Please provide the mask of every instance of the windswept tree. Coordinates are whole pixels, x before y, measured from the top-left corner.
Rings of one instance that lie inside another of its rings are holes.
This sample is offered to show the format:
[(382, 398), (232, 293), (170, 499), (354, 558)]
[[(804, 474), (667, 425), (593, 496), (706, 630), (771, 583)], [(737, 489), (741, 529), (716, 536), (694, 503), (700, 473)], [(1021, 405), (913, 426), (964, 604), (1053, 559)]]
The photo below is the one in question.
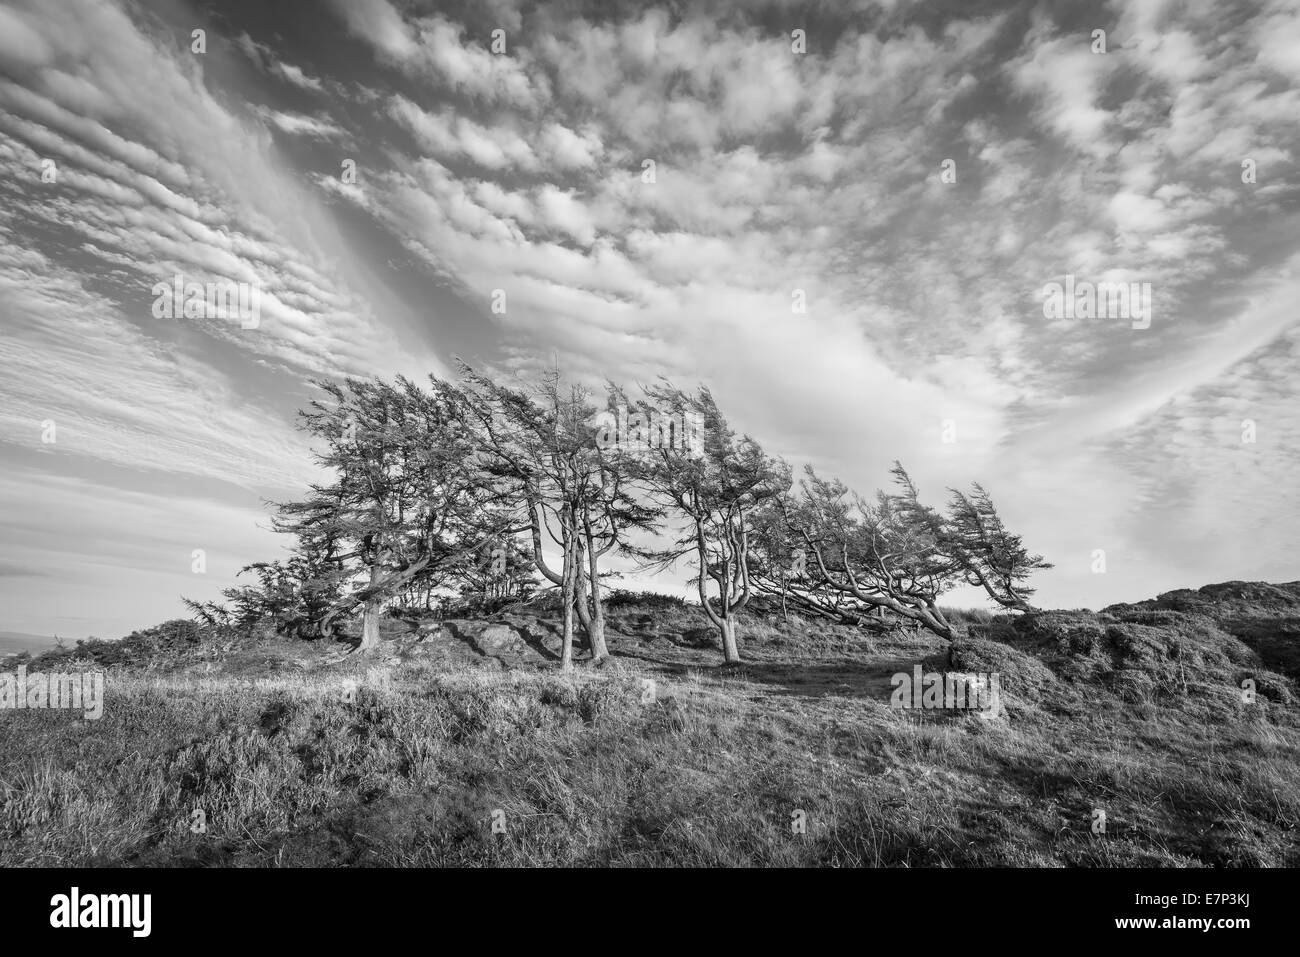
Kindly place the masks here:
[(354, 585), (311, 624), (320, 634), (330, 634), (338, 617), (363, 609), (361, 648), (375, 647), (379, 639), (379, 620), (384, 601), (418, 580), (430, 583), (489, 541), (509, 531), (513, 518), (498, 485), (474, 467), (475, 443), (463, 396), (453, 385), (431, 377), (429, 392), (401, 377), (393, 384), (350, 379), (343, 383), (318, 382), (333, 402), (315, 400), (301, 415), (303, 428), (325, 446), (317, 456), (319, 464), (333, 473), (329, 484), (313, 485), (307, 499), (278, 505), (275, 529), (294, 534), (307, 547), (324, 539), (336, 543), (335, 559), (364, 581)]
[(988, 493), (979, 483), (974, 483), (969, 494), (952, 489), (942, 542), (967, 584), (983, 588), (990, 597), (1004, 607), (1021, 611), (1034, 611), (1029, 600), (1036, 590), (1025, 583), (1034, 572), (1055, 567), (1040, 555), (1031, 554), (1024, 545), (1021, 537), (1007, 530)]
[[(485, 606), (531, 588), (529, 564), (560, 590), (563, 608), (561, 666), (571, 668), (576, 624), (581, 621), (594, 662), (607, 657), (601, 564), (616, 547), (660, 570), (691, 559), (702, 611), (717, 630), (726, 662), (738, 662), (737, 617), (756, 592), (778, 598), (787, 607), (843, 623), (881, 627), (890, 620), (908, 620), (950, 640), (956, 634), (937, 603), (942, 594), (959, 583), (979, 587), (1006, 609), (1030, 610), (1031, 573), (1052, 567), (1007, 529), (984, 488), (976, 483), (968, 494), (952, 490), (946, 512), (924, 505), (908, 473), (895, 462), (893, 488), (868, 499), (808, 468), (795, 492), (787, 464), (732, 430), (706, 387), (688, 393), (663, 380), (633, 401), (611, 382), (601, 409), (586, 388), (564, 383), (557, 369), (532, 386), (506, 387), (462, 364), (462, 386), (430, 377), (427, 390), (408, 380), (320, 382), (326, 396), (301, 413), (302, 427), (324, 446), (317, 456), (330, 480), (312, 486), (306, 499), (277, 505), (274, 527), (297, 538), (289, 560), (249, 565), (259, 583), (225, 590), (232, 607), (192, 602), (195, 613), (212, 622), (245, 624), (271, 619), (280, 630), (308, 637), (331, 634), (337, 621), (361, 609), (361, 647), (376, 646), (383, 603), (453, 589), (481, 597)], [(629, 540), (663, 532), (667, 547), (638, 545)], [(558, 547), (559, 566), (547, 554)]]
[(1034, 593), (1025, 583), (1033, 572), (1053, 566), (1027, 551), (1020, 537), (1007, 530), (986, 491), (976, 483), (970, 495), (954, 491), (946, 514), (921, 502), (917, 488), (903, 466), (896, 462), (891, 470), (895, 488), (868, 501), (837, 480), (824, 479), (808, 468), (797, 495), (781, 501), (787, 528), (806, 548), (799, 556), (807, 574), (792, 584), (810, 608), (842, 607), (833, 596), (849, 598), (851, 607), (873, 607), (921, 626), (948, 640), (956, 635), (937, 603), (941, 595), (961, 583), (981, 587), (1004, 607), (1029, 611), (1028, 597)]
[(348, 575), (346, 565), (338, 556), (338, 541), (331, 536), (324, 535), (313, 538), (299, 539), (295, 550), (287, 559), (253, 563), (241, 569), (238, 575), (253, 574), (257, 584), (240, 584), (222, 590), (223, 602), (181, 599), (199, 620), (211, 626), (233, 626), (247, 631), (259, 625), (270, 625), (278, 632), (297, 637), (312, 637), (316, 634), (309, 624), (325, 614), (345, 591)]
[(262, 625), (269, 625), (279, 632), (297, 637), (310, 636), (305, 630), (306, 623), (323, 613), (339, 597), (343, 574), (341, 567), (313, 567), (309, 559), (295, 555), (286, 560), (253, 563), (241, 569), (239, 575), (254, 574), (257, 584), (242, 584), (222, 589), (222, 601), (200, 601), (182, 597), (182, 601), (199, 621), (210, 626), (231, 626), (247, 631)]
[(799, 504), (794, 494), (788, 493), (770, 500), (752, 515), (750, 578), (756, 592), (779, 602), (784, 616), (792, 609), (804, 615), (846, 625), (884, 627), (883, 607), (873, 608), (854, 598), (849, 591), (825, 587), (817, 570), (810, 567), (809, 551), (799, 531), (791, 525), (790, 517)]
[(595, 658), (595, 648), (606, 648), (602, 561), (616, 547), (633, 548), (629, 536), (638, 531), (647, 532), (654, 528), (659, 512), (638, 497), (634, 489), (632, 473), (621, 467), (620, 456), (598, 443), (593, 450), (577, 506), (580, 572), (576, 599), (579, 616), (590, 639)]
[[(608, 657), (601, 587), (601, 559), (624, 539), (630, 529), (649, 527), (652, 513), (634, 498), (626, 475), (612, 466), (609, 454), (597, 441), (597, 409), (587, 388), (564, 384), (558, 371), (546, 374), (538, 385), (528, 390), (507, 388), (462, 364), (462, 373), (476, 420), (481, 463), (492, 476), (512, 487), (523, 507), (526, 526), (531, 537), (534, 564), (543, 577), (560, 588), (563, 603), (561, 667), (571, 668), (576, 615), (586, 633), (592, 662)], [(546, 558), (547, 540), (561, 550), (558, 570)]]
[(877, 494), (874, 503), (849, 490), (841, 481), (819, 477), (809, 466), (800, 485), (800, 493), (787, 517), (806, 548), (807, 572), (822, 595), (839, 593), (869, 607), (882, 608), (900, 618), (912, 621), (949, 640), (956, 634), (938, 606), (938, 598), (952, 586), (952, 563), (941, 548), (943, 516), (920, 503), (915, 485), (898, 463), (893, 471), (898, 491)]
[(684, 521), (668, 548), (643, 550), (652, 567), (664, 569), (691, 555), (698, 571), (695, 580), (703, 612), (717, 629), (726, 663), (740, 662), (735, 619), (755, 593), (750, 573), (752, 516), (769, 500), (788, 490), (792, 479), (784, 461), (770, 456), (749, 436), (738, 437), (728, 424), (707, 387), (690, 394), (665, 382), (644, 388), (644, 396), (634, 404), (638, 438), (628, 445), (641, 451), (626, 461), (650, 496), (666, 509), (674, 510)]

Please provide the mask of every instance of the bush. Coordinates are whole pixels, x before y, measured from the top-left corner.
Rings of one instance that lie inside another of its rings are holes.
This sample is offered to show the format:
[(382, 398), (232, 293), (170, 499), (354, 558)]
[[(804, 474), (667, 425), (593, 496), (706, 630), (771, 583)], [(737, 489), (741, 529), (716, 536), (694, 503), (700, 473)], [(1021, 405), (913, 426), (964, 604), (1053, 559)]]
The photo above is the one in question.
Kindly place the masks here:
[(153, 627), (135, 631), (120, 640), (91, 639), (78, 640), (73, 647), (62, 646), (44, 652), (29, 661), (29, 668), (53, 668), (72, 661), (88, 661), (99, 667), (133, 664), (155, 657), (181, 658), (188, 652), (198, 649), (205, 641), (226, 635), (229, 629), (213, 628), (184, 619), (174, 619)]
[(986, 625), (993, 621), (995, 613), (986, 609), (966, 609), (941, 606), (939, 610), (945, 619), (955, 625), (961, 624), (970, 625)]
[(649, 609), (687, 609), (689, 604), (682, 596), (645, 591), (637, 591), (622, 589), (614, 589), (604, 596), (605, 607), (611, 610), (633, 606)]

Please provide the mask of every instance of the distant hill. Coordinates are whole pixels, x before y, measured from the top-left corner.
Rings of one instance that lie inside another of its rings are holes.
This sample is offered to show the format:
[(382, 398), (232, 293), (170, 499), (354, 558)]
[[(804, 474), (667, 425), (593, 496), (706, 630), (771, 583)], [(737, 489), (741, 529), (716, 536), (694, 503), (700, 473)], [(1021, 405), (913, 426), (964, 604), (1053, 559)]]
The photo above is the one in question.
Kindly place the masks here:
[(1278, 583), (1230, 581), (1216, 584), (1209, 584), (1197, 589), (1180, 589), (1164, 593), (1153, 599), (1128, 604), (1116, 605), (1111, 608), (1138, 608), (1152, 610), (1169, 610), (1221, 617), (1232, 615), (1255, 617), (1287, 617), (1300, 615), (1300, 582)]
[(35, 654), (55, 646), (56, 641), (55, 637), (8, 631), (0, 631), (0, 657), (25, 651)]

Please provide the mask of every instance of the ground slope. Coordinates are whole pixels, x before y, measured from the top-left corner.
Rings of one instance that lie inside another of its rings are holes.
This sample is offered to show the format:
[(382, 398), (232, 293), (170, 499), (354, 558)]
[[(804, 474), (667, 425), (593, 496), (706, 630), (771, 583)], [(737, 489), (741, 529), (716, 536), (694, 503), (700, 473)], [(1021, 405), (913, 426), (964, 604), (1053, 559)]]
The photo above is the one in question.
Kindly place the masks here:
[[(213, 633), (181, 621), (113, 642), (51, 652), (27, 666), (47, 670), (108, 669), (108, 697), (103, 719), (88, 723), (61, 712), (0, 712), (0, 865), (48, 864), (371, 865), (486, 864), (667, 865), (1022, 865), (1296, 866), (1300, 810), (1300, 721), (1294, 673), (1296, 586), (1230, 583), (1102, 610), (996, 617), (952, 644), (909, 632), (877, 635), (770, 614), (750, 616), (742, 629), (745, 665), (725, 668), (699, 610), (666, 600), (623, 598), (610, 609), (611, 663), (564, 677), (557, 672), (558, 626), (545, 607), (520, 608), (483, 620), (387, 621), (380, 651), (353, 655), (347, 646)], [(1006, 712), (992, 721), (964, 712), (891, 708), (891, 677), (919, 665), (930, 669), (999, 672)]]

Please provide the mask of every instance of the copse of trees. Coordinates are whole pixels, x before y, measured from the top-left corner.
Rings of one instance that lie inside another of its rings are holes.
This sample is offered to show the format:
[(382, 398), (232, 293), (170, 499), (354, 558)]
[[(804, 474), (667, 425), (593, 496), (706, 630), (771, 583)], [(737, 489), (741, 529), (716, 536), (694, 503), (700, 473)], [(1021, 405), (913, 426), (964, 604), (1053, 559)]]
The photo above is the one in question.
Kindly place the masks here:
[(376, 647), (384, 605), (454, 595), (486, 610), (530, 597), (539, 580), (557, 592), (562, 619), (561, 668), (572, 668), (579, 625), (592, 663), (608, 656), (604, 601), (608, 556), (622, 553), (653, 573), (685, 565), (692, 570), (701, 612), (715, 629), (726, 663), (739, 662), (738, 617), (755, 595), (766, 595), (803, 614), (862, 627), (881, 628), (909, 622), (950, 640), (957, 635), (938, 599), (959, 584), (979, 587), (1007, 610), (1030, 611), (1031, 575), (1051, 566), (1006, 528), (986, 490), (976, 483), (969, 492), (952, 491), (944, 510), (926, 505), (902, 464), (894, 463), (892, 488), (867, 498), (807, 467), (796, 488), (789, 467), (748, 435), (736, 435), (707, 387), (685, 391), (666, 381), (643, 387), (634, 398), (617, 384), (607, 383), (604, 401), (553, 371), (531, 384), (504, 384), (462, 363), (459, 384), (430, 377), (426, 386), (408, 380), (320, 382), (324, 395), (301, 413), (301, 426), (317, 444), (317, 460), (330, 477), (301, 499), (274, 505), (274, 527), (295, 540), (289, 559), (247, 566), (258, 581), (225, 590), (226, 603), (188, 603), (196, 615), (212, 624), (267, 625), (294, 637), (328, 637), (359, 615), (360, 648)]

